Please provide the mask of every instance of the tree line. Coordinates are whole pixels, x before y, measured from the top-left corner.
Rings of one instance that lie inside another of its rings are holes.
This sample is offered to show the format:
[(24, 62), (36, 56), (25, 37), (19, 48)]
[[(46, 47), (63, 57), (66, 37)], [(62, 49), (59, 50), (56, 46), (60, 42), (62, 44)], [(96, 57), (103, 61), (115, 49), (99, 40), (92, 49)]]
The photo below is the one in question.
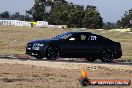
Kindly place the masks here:
[(131, 9), (127, 11), (126, 10), (124, 16), (120, 19), (122, 20), (118, 20), (117, 23), (117, 27), (120, 28), (131, 28), (132, 26), (132, 9)]
[(4, 18), (13, 20), (36, 21), (47, 21), (50, 23), (48, 24), (59, 25), (68, 25), (68, 27), (82, 28), (82, 27), (86, 28), (95, 29), (103, 28), (104, 29), (121, 28), (128, 28), (132, 27), (132, 9), (125, 11), (125, 13), (120, 20), (119, 20), (115, 23), (108, 22), (104, 23), (103, 20), (103, 19), (100, 14), (96, 7), (97, 6), (87, 5), (86, 7), (82, 5), (75, 5), (72, 3), (70, 3), (65, 0), (35, 0), (35, 3), (31, 9), (26, 11), (26, 15), (22, 15), (18, 12), (13, 13), (15, 14), (10, 14), (10, 12), (6, 11), (0, 13), (0, 18)]
[(126, 28), (132, 28), (132, 9), (131, 9), (127, 11), (125, 11), (125, 13), (121, 18), (120, 20), (119, 20), (115, 23), (108, 22), (104, 23), (104, 24), (103, 28), (106, 29), (120, 28), (123, 28), (121, 29)]
[(9, 14), (11, 13), (7, 11), (3, 11), (5, 12), (0, 13), (0, 18), (2, 19), (15, 20), (27, 21), (31, 21), (32, 20), (32, 16), (31, 18), (28, 14), (26, 15), (22, 15), (18, 12), (13, 13), (15, 14)]
[(68, 25), (68, 27), (74, 27), (78, 28), (82, 27), (89, 28), (93, 28), (95, 29), (102, 28), (103, 24), (103, 19), (100, 14), (96, 7), (96, 6), (87, 5), (85, 8), (83, 5), (75, 5), (72, 3), (68, 3), (67, 1), (63, 0), (35, 0), (35, 3), (33, 7), (28, 11), (27, 11), (31, 16), (32, 14), (33, 18), (35, 21), (40, 20), (45, 20), (49, 22), (49, 24), (58, 25)]

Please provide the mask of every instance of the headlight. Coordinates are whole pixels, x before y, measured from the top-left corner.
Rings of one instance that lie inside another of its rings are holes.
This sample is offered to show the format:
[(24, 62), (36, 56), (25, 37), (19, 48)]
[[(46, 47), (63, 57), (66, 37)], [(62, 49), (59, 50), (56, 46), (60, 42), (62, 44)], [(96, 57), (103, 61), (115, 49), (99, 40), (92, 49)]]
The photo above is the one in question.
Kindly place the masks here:
[(34, 45), (33, 43), (33, 47), (43, 47), (43, 44), (39, 43), (35, 43)]

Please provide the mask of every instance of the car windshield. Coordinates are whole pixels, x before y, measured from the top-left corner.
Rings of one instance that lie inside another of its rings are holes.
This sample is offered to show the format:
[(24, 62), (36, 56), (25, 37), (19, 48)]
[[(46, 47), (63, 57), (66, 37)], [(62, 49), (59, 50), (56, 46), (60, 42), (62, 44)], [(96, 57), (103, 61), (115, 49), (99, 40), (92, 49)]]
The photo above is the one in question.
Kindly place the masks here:
[(52, 38), (53, 39), (66, 39), (72, 35), (73, 34), (68, 33), (64, 33), (60, 35), (58, 35)]

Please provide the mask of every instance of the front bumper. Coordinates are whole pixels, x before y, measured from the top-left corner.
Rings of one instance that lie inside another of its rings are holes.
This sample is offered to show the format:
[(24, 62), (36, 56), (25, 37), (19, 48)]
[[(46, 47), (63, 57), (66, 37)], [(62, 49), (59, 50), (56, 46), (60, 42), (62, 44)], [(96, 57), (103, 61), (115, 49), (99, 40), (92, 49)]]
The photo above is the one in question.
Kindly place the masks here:
[(31, 56), (34, 56), (41, 55), (41, 51), (37, 50), (29, 50), (31, 51), (28, 50), (27, 49), (25, 54), (27, 54)]
[(44, 56), (45, 55), (43, 47), (33, 47), (32, 44), (28, 44), (26, 48), (26, 53), (24, 54), (27, 54), (31, 56), (39, 56), (37, 55), (41, 56), (39, 55)]

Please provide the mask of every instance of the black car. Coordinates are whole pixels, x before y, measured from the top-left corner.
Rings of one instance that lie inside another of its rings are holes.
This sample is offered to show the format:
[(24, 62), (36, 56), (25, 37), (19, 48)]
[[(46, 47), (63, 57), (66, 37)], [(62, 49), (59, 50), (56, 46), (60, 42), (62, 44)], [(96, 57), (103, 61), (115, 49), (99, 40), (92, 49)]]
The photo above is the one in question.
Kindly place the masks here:
[(51, 39), (45, 40), (35, 40), (27, 44), (26, 49), (26, 54), (33, 56), (38, 59), (43, 59), (45, 56), (47, 59), (54, 60), (58, 58), (58, 57), (69, 58), (85, 58), (89, 61), (96, 61), (94, 60), (99, 59), (104, 62), (110, 62), (114, 59), (117, 59), (121, 57), (122, 56), (122, 52), (121, 45), (119, 42), (115, 42), (109, 39), (102, 36), (98, 35), (88, 32), (66, 32), (66, 33), (59, 35)]

